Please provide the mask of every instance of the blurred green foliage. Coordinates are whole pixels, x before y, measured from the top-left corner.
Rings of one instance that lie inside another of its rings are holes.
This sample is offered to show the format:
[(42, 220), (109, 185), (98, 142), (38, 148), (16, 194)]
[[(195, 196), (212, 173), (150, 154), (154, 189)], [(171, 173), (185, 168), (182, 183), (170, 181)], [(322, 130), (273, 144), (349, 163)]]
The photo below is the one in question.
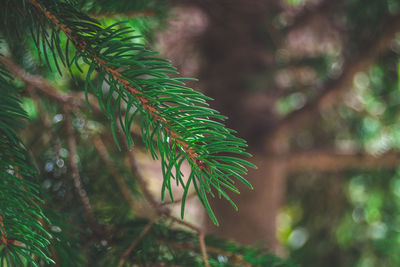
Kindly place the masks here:
[[(278, 220), (278, 237), (291, 257), (304, 266), (352, 266), (361, 267), (384, 266), (400, 266), (400, 170), (387, 170), (383, 169), (365, 170), (355, 167), (353, 171), (309, 172), (293, 174), (289, 181), (287, 203), (281, 210)], [(339, 151), (355, 153), (365, 151), (377, 157), (388, 151), (397, 151), (400, 147), (400, 75), (399, 71), (400, 39), (396, 39), (390, 51), (366, 71), (355, 74), (353, 86), (344, 97), (344, 102), (321, 114), (318, 124), (311, 127), (315, 133), (304, 133), (315, 147), (336, 147)], [(352, 43), (346, 43), (357, 53), (356, 48), (366, 40), (381, 30), (383, 18), (399, 12), (399, 1), (370, 1), (348, 0), (343, 2), (341, 7), (337, 12), (346, 18), (347, 29), (352, 37)], [(281, 111), (285, 113), (296, 108), (298, 97), (293, 94), (281, 103)]]

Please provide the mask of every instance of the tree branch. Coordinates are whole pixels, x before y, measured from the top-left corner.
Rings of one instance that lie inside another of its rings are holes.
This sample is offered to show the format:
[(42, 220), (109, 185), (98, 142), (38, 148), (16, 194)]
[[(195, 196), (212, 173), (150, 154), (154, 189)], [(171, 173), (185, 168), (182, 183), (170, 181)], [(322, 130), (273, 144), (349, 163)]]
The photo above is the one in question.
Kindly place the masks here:
[(200, 245), (201, 252), (205, 266), (206, 267), (210, 267), (210, 265), (208, 259), (204, 237), (204, 232), (203, 234), (202, 232), (198, 234), (198, 237)]
[(375, 169), (379, 168), (386, 169), (394, 169), (400, 166), (400, 152), (391, 151), (381, 155), (373, 155), (365, 153), (355, 153), (351, 154), (337, 153), (329, 151), (314, 151), (302, 152), (298, 153), (294, 152), (284, 158), (290, 172), (309, 171), (336, 171), (364, 169)]
[[(39, 91), (43, 94), (52, 99), (55, 100), (61, 104), (69, 106), (70, 109), (83, 108), (87, 107), (84, 97), (81, 93), (62, 93), (45, 79), (43, 77), (27, 73), (23, 68), (12, 61), (12, 59), (2, 56), (0, 56), (0, 62), (3, 62), (7, 67), (10, 73), (22, 80), (26, 85)], [(91, 107), (93, 107), (96, 112), (101, 113), (101, 110), (97, 102), (90, 94), (88, 99)]]
[(158, 107), (151, 104), (151, 99), (146, 96), (123, 75), (124, 69), (122, 68), (117, 68), (109, 62), (107, 62), (101, 58), (95, 53), (88, 48), (88, 44), (81, 37), (77, 35), (66, 25), (62, 24), (55, 14), (53, 14), (41, 3), (36, 0), (28, 0), (34, 6), (57, 28), (64, 33), (67, 38), (73, 43), (79, 53), (84, 53), (91, 61), (97, 65), (97, 68), (105, 72), (109, 76), (122, 85), (123, 88), (137, 100), (141, 103), (142, 108), (151, 115), (152, 118), (162, 124), (165, 131), (171, 138), (177, 144), (184, 150), (186, 154), (195, 165), (201, 169), (204, 169), (204, 165), (202, 161), (198, 159), (199, 155), (188, 143), (183, 140), (182, 136), (173, 129), (171, 127), (171, 122), (162, 116), (161, 117), (162, 111)]
[(388, 20), (377, 37), (356, 56), (347, 60), (342, 73), (337, 79), (328, 81), (314, 101), (310, 102), (300, 109), (293, 112), (277, 123), (273, 129), (268, 141), (274, 140), (278, 136), (286, 136), (295, 130), (300, 128), (306, 123), (312, 120), (319, 112), (328, 108), (337, 103), (341, 98), (346, 89), (352, 86), (351, 85), (354, 77), (359, 71), (364, 71), (384, 52), (389, 49), (392, 41), (395, 37), (395, 35), (400, 29), (400, 15), (399, 15)]
[[(70, 110), (87, 109), (88, 107), (85, 98), (86, 98), (84, 92), (77, 92), (63, 93), (55, 87), (47, 80), (40, 76), (27, 73), (22, 67), (17, 64), (13, 62), (11, 58), (0, 56), (0, 62), (6, 63), (7, 68), (10, 72), (14, 76), (22, 80), (25, 84), (28, 92), (36, 103), (40, 103), (33, 89), (38, 91), (47, 97), (56, 101), (63, 106)], [(88, 93), (87, 95), (90, 107), (96, 114), (103, 114), (97, 100), (93, 95)], [(140, 136), (141, 132), (140, 128), (136, 125), (132, 125), (131, 132), (136, 136)], [(50, 125), (40, 116), (45, 127)], [(37, 105), (39, 115), (42, 114), (40, 105)]]
[[(28, 73), (22, 68), (16, 64), (9, 58), (0, 55), (0, 61), (6, 64), (10, 72), (15, 76), (21, 79), (31, 89), (36, 89), (48, 97), (60, 103), (64, 111), (67, 130), (68, 143), (70, 152), (70, 163), (73, 174), (74, 184), (82, 202), (89, 219), (95, 225), (97, 225), (90, 203), (85, 190), (82, 186), (79, 173), (78, 167), (75, 161), (76, 157), (76, 143), (72, 123), (69, 115), (69, 111), (87, 107), (82, 93), (76, 93), (66, 94), (60, 92), (45, 79), (39, 76), (32, 75)], [(128, 150), (129, 163), (131, 170), (135, 175), (144, 194), (145, 198), (159, 215), (167, 217), (177, 223), (195, 231), (199, 236), (204, 233), (201, 229), (170, 214), (170, 210), (156, 200), (147, 187), (146, 181), (140, 174), (136, 160), (133, 153)], [(137, 208), (130, 192), (126, 191), (126, 185), (124, 181), (119, 177), (113, 176), (124, 197), (133, 210)], [(109, 170), (111, 165), (108, 153), (101, 139), (95, 138), (93, 143), (104, 163), (109, 165)], [(94, 111), (98, 113), (102, 113), (96, 100), (89, 94), (89, 102)], [(140, 129), (132, 128), (134, 134), (140, 134)], [(128, 149), (127, 139), (123, 137), (126, 146)], [(203, 258), (207, 259), (207, 255), (203, 255)], [(120, 131), (123, 131), (118, 123)], [(121, 190), (123, 186), (125, 189)]]

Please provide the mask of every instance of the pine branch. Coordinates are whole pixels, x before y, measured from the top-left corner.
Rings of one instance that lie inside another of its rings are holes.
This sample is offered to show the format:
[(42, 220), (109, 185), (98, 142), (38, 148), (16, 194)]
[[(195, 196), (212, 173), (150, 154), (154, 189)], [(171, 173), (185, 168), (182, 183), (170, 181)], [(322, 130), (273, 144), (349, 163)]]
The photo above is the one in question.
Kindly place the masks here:
[(11, 77), (3, 64), (0, 64), (0, 167), (0, 209), (0, 264), (3, 266), (23, 266), (23, 262), (35, 265), (38, 258), (48, 263), (53, 262), (47, 255), (49, 254), (47, 246), (51, 237), (42, 225), (41, 220), (48, 221), (39, 206), (41, 200), (38, 193), (38, 186), (32, 181), (37, 173), (24, 146), (18, 136), (17, 131), (21, 128), (23, 128), (22, 119), (27, 119), (27, 115), (21, 107), (21, 103), (16, 97), (15, 90), (10, 82)]
[[(182, 79), (168, 77), (168, 73), (176, 73), (168, 62), (155, 56), (154, 52), (147, 50), (141, 45), (134, 42), (135, 36), (130, 36), (131, 29), (120, 24), (104, 28), (95, 20), (75, 10), (67, 4), (58, 4), (52, 0), (41, 2), (31, 0), (27, 1), (33, 5), (32, 16), (39, 21), (32, 20), (34, 31), (38, 32), (32, 36), (41, 36), (41, 43), (52, 51), (57, 66), (57, 58), (69, 68), (73, 65), (79, 66), (81, 60), (90, 65), (86, 80), (86, 90), (93, 89), (98, 97), (100, 106), (111, 121), (114, 137), (116, 124), (115, 113), (121, 124), (129, 145), (133, 144), (130, 134), (130, 128), (136, 117), (140, 115), (143, 142), (154, 158), (161, 157), (164, 179), (162, 199), (167, 191), (174, 200), (171, 188), (171, 179), (175, 179), (177, 184), (185, 188), (185, 193), (193, 185), (202, 203), (206, 208), (213, 222), (218, 223), (207, 200), (207, 193), (214, 197), (211, 188), (215, 188), (219, 198), (224, 197), (237, 209), (225, 190), (239, 193), (232, 177), (252, 187), (242, 176), (247, 173), (246, 166), (256, 167), (238, 156), (250, 156), (243, 150), (246, 146), (245, 141), (234, 136), (232, 130), (226, 128), (219, 120), (225, 120), (224, 116), (209, 108), (206, 102), (207, 97), (185, 86)], [(187, 160), (191, 166), (192, 172), (185, 183), (179, 168), (183, 160)], [(67, 37), (65, 54), (58, 43), (60, 30)], [(75, 56), (69, 61), (69, 42), (76, 47)], [(39, 33), (46, 28), (53, 29), (50, 37)], [(98, 74), (97, 87), (91, 80), (96, 70)], [(108, 92), (104, 93), (103, 88), (105, 84), (109, 86)], [(182, 217), (184, 213), (185, 201), (182, 201)], [(121, 104), (125, 102), (127, 106), (125, 111)], [(35, 42), (39, 46), (40, 40), (36, 37)]]

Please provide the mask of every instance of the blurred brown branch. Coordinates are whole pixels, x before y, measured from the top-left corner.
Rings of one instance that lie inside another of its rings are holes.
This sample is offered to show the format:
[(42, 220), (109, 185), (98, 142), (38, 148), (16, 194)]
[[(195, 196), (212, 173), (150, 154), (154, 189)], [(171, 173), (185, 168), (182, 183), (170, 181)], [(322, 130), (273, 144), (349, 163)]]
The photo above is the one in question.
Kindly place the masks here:
[(400, 152), (390, 151), (392, 152), (387, 152), (381, 155), (372, 155), (364, 152), (362, 153), (336, 153), (331, 151), (313, 150), (315, 151), (299, 152), (294, 152), (285, 158), (285, 160), (290, 172), (309, 171), (315, 171), (319, 172), (330, 171), (356, 170), (363, 169), (394, 169), (400, 166)]

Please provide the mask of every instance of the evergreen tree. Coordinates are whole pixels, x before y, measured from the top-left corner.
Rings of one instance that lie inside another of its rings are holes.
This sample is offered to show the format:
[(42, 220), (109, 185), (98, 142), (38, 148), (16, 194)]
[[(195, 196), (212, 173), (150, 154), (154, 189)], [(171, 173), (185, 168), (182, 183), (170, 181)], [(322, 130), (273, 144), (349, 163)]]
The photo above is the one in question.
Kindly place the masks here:
[[(137, 266), (291, 266), (274, 256), (254, 247), (242, 247), (228, 241), (205, 236), (201, 229), (183, 220), (186, 200), (190, 191), (194, 190), (213, 222), (219, 224), (207, 199), (211, 197), (224, 198), (237, 208), (228, 194), (238, 192), (235, 183), (240, 182), (252, 187), (243, 177), (247, 172), (247, 167), (256, 167), (242, 158), (250, 156), (245, 150), (246, 141), (234, 136), (234, 131), (225, 127), (223, 122), (226, 118), (208, 106), (206, 96), (185, 86), (186, 79), (174, 77), (178, 74), (170, 63), (147, 48), (143, 37), (145, 21), (138, 20), (120, 21), (106, 16), (110, 13), (146, 14), (148, 10), (155, 13), (155, 21), (162, 19), (167, 9), (161, 1), (112, 1), (4, 0), (0, 11), (3, 55), (1, 59), (0, 122), (0, 250), (1, 266)], [(181, 204), (181, 218), (172, 215), (167, 205), (160, 203), (151, 193), (131, 151), (134, 141), (132, 135), (141, 136), (141, 140), (135, 140), (135, 146), (144, 146), (154, 159), (160, 159), (163, 178), (160, 198)], [(26, 118), (39, 121), (23, 133), (27, 140), (25, 147), (18, 135)], [(140, 198), (144, 198), (153, 212), (145, 218), (140, 212)], [(177, 200), (173, 192), (173, 183), (183, 188), (183, 194)], [(181, 169), (185, 161), (191, 169), (185, 178)], [(103, 113), (107, 118), (111, 127), (103, 127)], [(116, 150), (110, 145), (114, 139)], [(34, 156), (31, 161), (30, 151)]]

